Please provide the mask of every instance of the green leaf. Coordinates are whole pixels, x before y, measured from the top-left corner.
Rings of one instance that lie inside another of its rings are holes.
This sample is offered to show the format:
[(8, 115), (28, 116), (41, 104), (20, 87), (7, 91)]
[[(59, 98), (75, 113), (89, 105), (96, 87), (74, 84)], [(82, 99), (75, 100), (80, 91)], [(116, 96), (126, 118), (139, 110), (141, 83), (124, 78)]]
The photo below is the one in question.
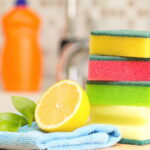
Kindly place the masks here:
[(4, 131), (13, 132), (17, 132), (18, 131), (20, 127), (20, 123), (15, 123), (14, 121), (12, 122), (13, 121), (4, 120), (2, 121), (0, 121), (0, 131)]
[(4, 121), (8, 121), (13, 122), (17, 124), (20, 124), (20, 126), (23, 126), (27, 124), (27, 123), (26, 119), (22, 116), (12, 113), (0, 113), (0, 122)]
[(36, 104), (31, 100), (27, 98), (23, 97), (16, 96), (12, 96), (12, 101), (15, 108), (25, 117), (27, 121), (29, 126), (31, 126), (33, 121), (34, 121), (34, 114), (36, 106)]

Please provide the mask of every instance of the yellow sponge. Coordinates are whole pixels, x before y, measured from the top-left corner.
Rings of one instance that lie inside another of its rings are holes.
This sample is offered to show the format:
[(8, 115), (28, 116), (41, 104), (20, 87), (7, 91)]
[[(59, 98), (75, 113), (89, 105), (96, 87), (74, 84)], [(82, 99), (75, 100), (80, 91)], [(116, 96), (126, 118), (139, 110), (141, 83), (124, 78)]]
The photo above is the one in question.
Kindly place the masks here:
[(138, 31), (119, 30), (115, 30), (117, 31), (95, 31), (91, 32), (90, 41), (90, 54), (105, 55), (126, 56), (129, 57), (140, 57), (149, 58), (150, 56), (150, 32)]
[(98, 120), (100, 115), (100, 119), (104, 121), (104, 122), (108, 124), (113, 122), (115, 124), (128, 124), (126, 125), (136, 124), (140, 125), (147, 124), (150, 120), (146, 119), (150, 117), (150, 109), (149, 107), (145, 107), (121, 106), (102, 106), (95, 105), (91, 106), (91, 114), (93, 118), (92, 119), (96, 120), (98, 117)]
[(91, 109), (91, 116), (90, 123), (110, 124), (112, 124), (116, 126), (120, 129), (123, 138), (126, 139), (142, 141), (150, 139), (150, 120), (149, 115), (150, 117), (150, 108), (146, 107), (139, 107), (121, 106), (92, 106)]

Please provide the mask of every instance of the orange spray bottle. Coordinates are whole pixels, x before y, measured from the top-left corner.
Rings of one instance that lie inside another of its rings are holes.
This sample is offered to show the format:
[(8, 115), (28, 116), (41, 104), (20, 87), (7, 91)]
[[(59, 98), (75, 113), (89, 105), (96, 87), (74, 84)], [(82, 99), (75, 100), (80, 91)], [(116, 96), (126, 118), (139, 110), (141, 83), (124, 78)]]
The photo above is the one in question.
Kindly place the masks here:
[(38, 38), (38, 34), (40, 23), (40, 19), (27, 7), (27, 3), (26, 0), (17, 0), (16, 2), (16, 6), (14, 9), (4, 16), (3, 21), (3, 28), (5, 40), (3, 49), (2, 58), (2, 79), (4, 87), (5, 90), (12, 91), (35, 91), (39, 89), (40, 87), (42, 75), (42, 58), (41, 51), (39, 45)]

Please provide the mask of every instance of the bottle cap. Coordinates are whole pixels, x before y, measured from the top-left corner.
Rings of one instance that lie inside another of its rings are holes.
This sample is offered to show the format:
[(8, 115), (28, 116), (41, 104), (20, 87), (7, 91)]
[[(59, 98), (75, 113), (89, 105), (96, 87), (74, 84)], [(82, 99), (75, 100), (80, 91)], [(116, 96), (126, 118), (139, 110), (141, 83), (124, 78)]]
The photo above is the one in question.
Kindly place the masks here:
[(25, 0), (17, 0), (16, 3), (17, 6), (23, 6), (27, 5), (27, 1)]

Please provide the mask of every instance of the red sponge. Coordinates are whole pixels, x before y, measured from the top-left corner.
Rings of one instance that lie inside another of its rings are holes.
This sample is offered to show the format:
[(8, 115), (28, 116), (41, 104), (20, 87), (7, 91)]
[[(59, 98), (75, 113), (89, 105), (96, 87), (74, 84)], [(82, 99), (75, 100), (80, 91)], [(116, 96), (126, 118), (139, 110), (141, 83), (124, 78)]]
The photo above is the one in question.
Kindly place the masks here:
[(145, 61), (141, 59), (135, 59), (135, 58), (127, 60), (127, 59), (122, 57), (106, 56), (91, 56), (89, 64), (89, 69), (88, 80), (102, 81), (150, 81), (150, 59), (145, 59)]

